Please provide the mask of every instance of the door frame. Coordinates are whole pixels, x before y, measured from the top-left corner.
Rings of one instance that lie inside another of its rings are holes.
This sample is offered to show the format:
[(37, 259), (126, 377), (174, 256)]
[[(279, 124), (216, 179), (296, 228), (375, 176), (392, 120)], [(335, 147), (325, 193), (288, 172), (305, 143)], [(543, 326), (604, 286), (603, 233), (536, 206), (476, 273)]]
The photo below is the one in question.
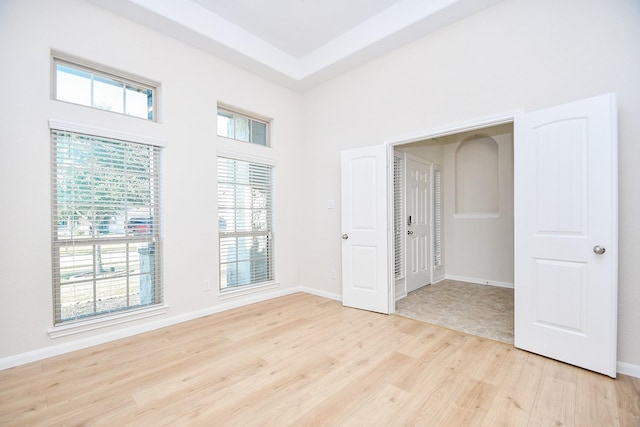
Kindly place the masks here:
[[(394, 150), (396, 146), (408, 144), (428, 139), (436, 138), (469, 131), (480, 130), (484, 128), (510, 123), (514, 123), (516, 116), (524, 113), (524, 107), (514, 110), (494, 115), (469, 120), (402, 136), (392, 137), (385, 139), (384, 143), (387, 147), (387, 158), (393, 159)], [(395, 282), (393, 265), (394, 261), (393, 255), (390, 251), (388, 259), (389, 267), (388, 269), (389, 275), (387, 280), (389, 284), (389, 313), (395, 313)], [(387, 202), (388, 218), (393, 218), (393, 191), (388, 191), (388, 198)], [(389, 247), (393, 248), (393, 226), (388, 226), (388, 241)], [(393, 173), (387, 173), (387, 188), (393, 189)]]

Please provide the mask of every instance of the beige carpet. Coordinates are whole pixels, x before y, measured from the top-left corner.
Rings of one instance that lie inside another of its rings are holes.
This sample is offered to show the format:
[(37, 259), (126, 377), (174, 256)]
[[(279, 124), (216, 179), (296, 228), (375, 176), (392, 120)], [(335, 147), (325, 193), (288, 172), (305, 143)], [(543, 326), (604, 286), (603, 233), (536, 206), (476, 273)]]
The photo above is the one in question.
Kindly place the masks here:
[(513, 317), (513, 289), (448, 280), (429, 285), (412, 292), (406, 297), (396, 302), (396, 314), (401, 316), (410, 318), (506, 343), (513, 344), (513, 332), (514, 328)]

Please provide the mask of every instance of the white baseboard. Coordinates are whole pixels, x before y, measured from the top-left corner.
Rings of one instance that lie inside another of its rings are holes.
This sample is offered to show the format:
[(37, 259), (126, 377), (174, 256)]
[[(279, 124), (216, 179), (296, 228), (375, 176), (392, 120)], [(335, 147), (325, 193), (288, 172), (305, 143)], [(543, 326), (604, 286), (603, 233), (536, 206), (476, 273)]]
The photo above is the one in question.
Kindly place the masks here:
[[(0, 359), (0, 370), (2, 370), (21, 365), (79, 350), (101, 344), (147, 332), (188, 321), (247, 305), (299, 292), (309, 292), (301, 287), (294, 287), (265, 293), (246, 296), (211, 307), (171, 317), (161, 319), (122, 329), (72, 341), (22, 353)], [(318, 295), (329, 298), (327, 295)]]
[[(101, 344), (147, 332), (214, 314), (251, 304), (299, 292), (303, 292), (333, 300), (342, 301), (342, 295), (303, 286), (299, 286), (258, 295), (254, 295), (225, 303), (217, 306), (199, 310), (181, 315), (170, 317), (128, 328), (70, 342), (39, 349), (0, 359), (0, 370), (6, 369)], [(624, 362), (617, 362), (617, 373), (640, 378), (640, 366)], [(458, 276), (447, 276), (446, 279), (465, 281), (476, 283), (469, 278), (462, 278)], [(501, 286), (491, 281), (490, 285)], [(479, 284), (487, 284), (485, 281)]]
[(460, 281), (478, 284), (493, 286), (514, 289), (514, 283), (496, 281), (487, 279), (478, 278), (461, 276), (453, 275), (445, 275), (444, 279), (449, 280)]
[(314, 295), (337, 301), (342, 301), (342, 295), (319, 290), (318, 289), (310, 288), (303, 286), (301, 286), (298, 290), (302, 292), (308, 293)]
[(402, 278), (398, 279), (395, 280), (395, 301), (397, 301), (407, 296), (406, 284), (406, 280), (403, 276)]
[(640, 378), (640, 365), (636, 365), (624, 362), (617, 362), (617, 373), (630, 376), (637, 378)]

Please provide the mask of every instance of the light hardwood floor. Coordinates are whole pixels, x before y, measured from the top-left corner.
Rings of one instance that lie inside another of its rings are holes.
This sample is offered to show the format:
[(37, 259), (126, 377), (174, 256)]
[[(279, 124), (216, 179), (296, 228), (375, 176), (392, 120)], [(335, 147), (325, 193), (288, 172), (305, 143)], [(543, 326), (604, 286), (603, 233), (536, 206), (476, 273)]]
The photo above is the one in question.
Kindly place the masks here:
[(388, 316), (342, 307), (339, 302), (298, 293), (27, 365), (0, 371), (0, 425), (30, 426), (37, 425), (126, 425), (149, 426), (175, 425), (284, 426), (353, 425), (426, 426), (640, 426), (640, 379), (620, 375), (616, 380), (512, 348), (513, 346), (396, 316)]

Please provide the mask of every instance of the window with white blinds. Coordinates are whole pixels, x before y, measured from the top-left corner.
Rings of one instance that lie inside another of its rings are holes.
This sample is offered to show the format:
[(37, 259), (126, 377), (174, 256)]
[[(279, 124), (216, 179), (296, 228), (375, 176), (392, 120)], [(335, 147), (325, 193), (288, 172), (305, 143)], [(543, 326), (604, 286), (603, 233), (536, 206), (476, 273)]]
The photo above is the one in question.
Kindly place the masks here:
[(403, 233), (402, 235), (403, 227), (403, 167), (404, 163), (402, 157), (394, 156), (394, 174), (393, 178), (394, 204), (394, 270), (395, 278), (398, 279), (403, 277)]
[(438, 267), (442, 265), (441, 238), (442, 231), (441, 224), (441, 171), (436, 167), (434, 170), (434, 201), (433, 205), (434, 209), (434, 267)]
[(51, 129), (52, 157), (52, 181), (53, 281), (54, 319), (55, 325), (123, 312), (162, 303), (161, 258), (159, 196), (160, 190), (160, 147), (73, 132)]
[(265, 283), (274, 280), (272, 213), (272, 166), (223, 157), (218, 157), (218, 208), (220, 268), (220, 291)]

